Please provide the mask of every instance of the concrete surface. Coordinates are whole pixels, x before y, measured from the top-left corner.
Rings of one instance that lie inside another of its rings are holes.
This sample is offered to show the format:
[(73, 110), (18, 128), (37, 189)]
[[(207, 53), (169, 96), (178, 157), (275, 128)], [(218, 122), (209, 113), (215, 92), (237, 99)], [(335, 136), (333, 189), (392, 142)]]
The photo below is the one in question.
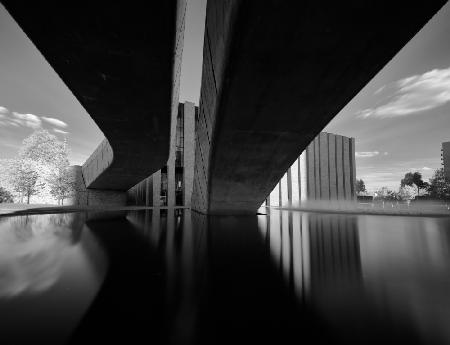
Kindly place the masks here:
[(419, 5), (406, 0), (394, 1), (309, 2), (289, 1), (233, 1), (209, 0), (207, 5), (206, 26), (204, 40), (202, 84), (197, 128), (196, 167), (194, 183), (193, 209), (208, 214), (254, 214), (287, 169), (310, 142), (325, 126), (428, 21), (446, 1), (440, 0), (423, 2)]
[(149, 6), (145, 3), (134, 4), (90, 2), (89, 5), (77, 2), (33, 2), (13, 0), (7, 0), (2, 3), (104, 133), (106, 139), (83, 166), (87, 188), (125, 191), (163, 166), (168, 160), (171, 125), (171, 113), (176, 113), (178, 105), (179, 81), (184, 32), (185, 0), (169, 0), (154, 2)]

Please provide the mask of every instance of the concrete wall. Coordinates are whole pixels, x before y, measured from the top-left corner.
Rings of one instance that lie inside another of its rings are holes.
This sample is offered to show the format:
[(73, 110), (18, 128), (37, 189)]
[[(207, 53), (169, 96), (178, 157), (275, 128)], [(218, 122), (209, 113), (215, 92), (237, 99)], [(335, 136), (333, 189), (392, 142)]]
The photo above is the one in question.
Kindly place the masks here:
[[(198, 110), (194, 103), (186, 102), (180, 105), (180, 109), (177, 107), (177, 113), (172, 114), (172, 125), (171, 152), (167, 164), (168, 186), (168, 200), (167, 207), (175, 207), (175, 162), (176, 140), (176, 128), (178, 111), (182, 111), (184, 115), (184, 130), (183, 175), (184, 194), (183, 197), (183, 206), (187, 207), (191, 207), (195, 158), (195, 136), (196, 114)], [(161, 169), (150, 176), (146, 178), (128, 190), (127, 194), (128, 198), (128, 203), (133, 205), (161, 207), (160, 197), (161, 189)]]
[(71, 166), (70, 169), (75, 182), (75, 189), (74, 193), (71, 197), (64, 201), (64, 205), (89, 206), (126, 206), (127, 197), (126, 192), (111, 190), (97, 190), (87, 189), (83, 178), (81, 166)]
[(444, 171), (446, 178), (450, 179), (450, 142), (446, 142), (442, 143), (442, 150), (441, 148), (442, 154), (441, 152), (442, 159), (442, 163)]
[[(319, 200), (345, 200), (350, 201), (356, 199), (355, 184), (356, 180), (355, 149), (355, 139), (333, 134), (322, 132), (312, 141), (294, 164), (299, 164), (300, 168), (299, 175), (299, 186), (300, 202), (304, 201)], [(277, 196), (283, 201), (275, 206), (286, 206), (293, 205), (289, 198), (289, 195), (285, 195), (284, 188), (280, 188), (283, 180), (283, 178), (274, 189), (269, 197), (270, 200)], [(293, 190), (292, 181), (288, 180), (288, 190)]]

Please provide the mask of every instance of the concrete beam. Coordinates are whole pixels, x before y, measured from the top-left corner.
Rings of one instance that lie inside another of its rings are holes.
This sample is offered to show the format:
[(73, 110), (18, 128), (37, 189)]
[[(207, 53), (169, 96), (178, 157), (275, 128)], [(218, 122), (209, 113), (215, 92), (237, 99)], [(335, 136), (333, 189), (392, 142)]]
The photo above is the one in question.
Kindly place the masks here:
[(193, 208), (203, 213), (216, 214), (251, 214), (255, 212), (288, 168), (310, 142), (325, 126), (428, 21), (446, 1), (434, 0), (416, 5), (407, 0), (394, 1), (309, 2), (289, 1), (236, 1), (209, 0), (207, 5), (206, 26), (204, 40), (203, 69), (199, 116), (197, 124), (197, 159), (194, 185)]
[(184, 30), (185, 0), (169, 0), (152, 2), (151, 11), (146, 4), (96, 3), (83, 4), (78, 2), (32, 2), (16, 0), (5, 0), (3, 4), (104, 133), (106, 138), (83, 166), (83, 175), (87, 188), (125, 191), (163, 166), (168, 161), (171, 124), (171, 113), (177, 111), (178, 102), (179, 78)]

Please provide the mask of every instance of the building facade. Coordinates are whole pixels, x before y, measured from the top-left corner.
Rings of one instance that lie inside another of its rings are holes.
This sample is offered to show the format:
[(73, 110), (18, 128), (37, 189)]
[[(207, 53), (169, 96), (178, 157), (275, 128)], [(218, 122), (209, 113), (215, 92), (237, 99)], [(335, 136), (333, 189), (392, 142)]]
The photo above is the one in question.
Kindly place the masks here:
[(194, 103), (188, 102), (180, 103), (176, 119), (172, 119), (172, 125), (171, 132), (176, 135), (171, 135), (171, 142), (168, 162), (163, 168), (131, 188), (128, 192), (128, 204), (131, 205), (161, 207), (165, 206), (170, 207), (178, 206), (191, 207), (191, 199), (193, 187), (195, 156), (195, 125), (198, 108)]
[(309, 145), (287, 171), (266, 200), (266, 206), (286, 206), (297, 205), (303, 201), (316, 200), (356, 200), (356, 195), (355, 188), (356, 176), (355, 153), (355, 139), (329, 133), (321, 132)]
[(450, 179), (450, 142), (444, 142), (442, 143), (441, 154), (441, 163), (443, 166), (445, 178)]

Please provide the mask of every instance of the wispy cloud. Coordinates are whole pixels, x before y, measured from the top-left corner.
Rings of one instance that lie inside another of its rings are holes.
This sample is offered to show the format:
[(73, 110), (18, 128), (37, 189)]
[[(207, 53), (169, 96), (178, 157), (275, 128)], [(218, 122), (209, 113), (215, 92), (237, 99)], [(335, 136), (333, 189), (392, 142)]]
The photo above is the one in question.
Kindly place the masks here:
[(8, 112), (8, 109), (6, 107), (0, 106), (0, 114), (4, 113), (2, 114), (4, 114)]
[(64, 128), (68, 127), (68, 124), (58, 119), (49, 117), (42, 116), (41, 119), (45, 121), (46, 122), (58, 127)]
[(39, 128), (40, 127), (42, 122), (39, 117), (33, 114), (23, 114), (15, 112), (13, 112), (13, 117), (11, 120), (12, 122), (22, 126), (29, 127), (35, 129)]
[[(446, 69), (434, 69), (425, 73), (408, 77), (397, 81), (392, 86), (394, 93), (384, 104), (374, 108), (365, 109), (357, 113), (357, 117), (366, 118), (372, 117), (381, 118), (386, 118), (391, 117), (404, 116), (435, 108), (440, 106), (450, 101), (450, 67)], [(375, 91), (375, 95), (385, 88), (384, 87)]]
[(57, 133), (66, 134), (70, 133), (69, 132), (54, 128), (53, 127), (53, 131)]
[(355, 155), (357, 157), (364, 158), (373, 157), (379, 155), (379, 151), (366, 151), (362, 152), (356, 152)]

